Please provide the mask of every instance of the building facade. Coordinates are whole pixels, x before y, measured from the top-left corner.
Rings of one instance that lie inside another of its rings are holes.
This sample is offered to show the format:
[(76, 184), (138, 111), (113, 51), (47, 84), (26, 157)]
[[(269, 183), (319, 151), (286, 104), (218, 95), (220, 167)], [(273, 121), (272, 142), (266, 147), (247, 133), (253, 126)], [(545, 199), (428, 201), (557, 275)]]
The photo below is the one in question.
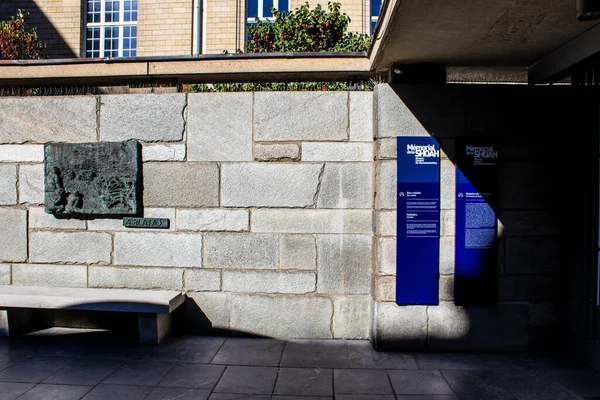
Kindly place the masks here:
[[(271, 3), (281, 11), (292, 11), (305, 3), (299, 0), (227, 0), (223, 1), (207, 0), (169, 0), (161, 2), (154, 0), (38, 0), (27, 2), (10, 0), (0, 3), (0, 20), (16, 14), (17, 9), (23, 9), (30, 13), (25, 20), (29, 26), (37, 28), (40, 39), (47, 44), (47, 54), (49, 58), (160, 56), (203, 54), (218, 54), (224, 51), (232, 52), (244, 48), (247, 35), (247, 23), (258, 17), (265, 20), (271, 18), (270, 7)], [(351, 17), (349, 30), (355, 32), (370, 33), (376, 21), (381, 1), (361, 0), (343, 0), (341, 10)], [(319, 1), (310, 1), (311, 8), (317, 5)], [(321, 2), (323, 7), (327, 7), (326, 2)]]

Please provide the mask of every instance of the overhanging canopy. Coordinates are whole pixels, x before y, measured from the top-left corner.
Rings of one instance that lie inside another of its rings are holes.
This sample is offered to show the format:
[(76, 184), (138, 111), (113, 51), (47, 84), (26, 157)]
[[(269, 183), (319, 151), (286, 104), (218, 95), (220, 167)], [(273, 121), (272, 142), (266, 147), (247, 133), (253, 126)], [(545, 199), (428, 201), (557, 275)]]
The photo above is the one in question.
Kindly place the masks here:
[[(488, 67), (526, 70), (597, 25), (600, 21), (579, 21), (576, 17), (577, 6), (574, 0), (391, 0), (385, 2), (375, 34), (375, 40), (369, 55), (372, 69), (379, 71), (387, 70), (393, 63), (439, 63), (449, 66), (472, 67)], [(591, 41), (594, 47), (581, 54), (600, 51), (600, 41)]]

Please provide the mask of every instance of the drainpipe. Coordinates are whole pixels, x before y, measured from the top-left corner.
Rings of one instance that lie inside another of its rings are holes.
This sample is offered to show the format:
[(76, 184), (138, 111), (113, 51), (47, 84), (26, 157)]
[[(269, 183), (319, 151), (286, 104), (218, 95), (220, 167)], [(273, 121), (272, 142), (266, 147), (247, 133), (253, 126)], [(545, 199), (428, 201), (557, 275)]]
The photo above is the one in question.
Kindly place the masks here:
[(202, 0), (193, 0), (193, 19), (192, 44), (193, 42), (192, 54), (202, 54)]

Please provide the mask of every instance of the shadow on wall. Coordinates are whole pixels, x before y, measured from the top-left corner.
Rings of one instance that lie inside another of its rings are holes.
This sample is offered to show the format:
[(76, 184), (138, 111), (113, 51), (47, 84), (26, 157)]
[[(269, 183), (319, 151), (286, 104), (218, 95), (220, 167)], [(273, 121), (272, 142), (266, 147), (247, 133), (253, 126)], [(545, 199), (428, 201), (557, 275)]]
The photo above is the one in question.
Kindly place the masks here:
[[(26, 11), (30, 14), (25, 16), (25, 25), (28, 32), (32, 28), (37, 28), (38, 38), (47, 45), (44, 55), (48, 58), (73, 58), (80, 57), (70, 47), (54, 24), (44, 12), (40, 9), (35, 0), (3, 0), (0, 4), (0, 20), (10, 19), (11, 16), (16, 16), (18, 8)], [(71, 20), (65, 23), (65, 31), (79, 30), (80, 26), (67, 26), (72, 23), (81, 24), (79, 13), (71, 18), (68, 12), (61, 12), (58, 8), (62, 7), (62, 2), (50, 4), (57, 4), (57, 8), (56, 17), (64, 18), (70, 18)], [(77, 1), (77, 8), (82, 6)]]
[(195, 335), (218, 336), (226, 336), (254, 338), (265, 338), (266, 336), (253, 333), (236, 330), (218, 328), (214, 326), (212, 322), (202, 309), (203, 304), (198, 304), (195, 299), (186, 296), (184, 303), (173, 312), (172, 327), (174, 335)]
[[(582, 271), (590, 268), (594, 239), (592, 233), (597, 220), (593, 211), (595, 194), (594, 151), (598, 134), (596, 110), (589, 89), (567, 87), (540, 87), (509, 85), (405, 85), (390, 86), (428, 133), (439, 141), (441, 150), (450, 158), (442, 161), (442, 176), (456, 165), (456, 145), (466, 138), (493, 143), (498, 152), (498, 169), (497, 200), (493, 207), (499, 222), (498, 236), (495, 245), (496, 259), (488, 263), (488, 287), (480, 288), (478, 295), (492, 290), (487, 297), (494, 300), (484, 306), (455, 307), (452, 300), (457, 296), (471, 295), (460, 290), (477, 290), (466, 285), (453, 289), (454, 276), (441, 276), (441, 305), (428, 307), (428, 329), (425, 347), (433, 350), (476, 349), (498, 350), (519, 349), (561, 351), (568, 350), (572, 326), (584, 324), (580, 309), (587, 296)], [(487, 184), (463, 171), (469, 181), (482, 192)], [(444, 208), (455, 210), (455, 199), (450, 197)], [(404, 347), (401, 341), (394, 343), (382, 343), (382, 347)]]

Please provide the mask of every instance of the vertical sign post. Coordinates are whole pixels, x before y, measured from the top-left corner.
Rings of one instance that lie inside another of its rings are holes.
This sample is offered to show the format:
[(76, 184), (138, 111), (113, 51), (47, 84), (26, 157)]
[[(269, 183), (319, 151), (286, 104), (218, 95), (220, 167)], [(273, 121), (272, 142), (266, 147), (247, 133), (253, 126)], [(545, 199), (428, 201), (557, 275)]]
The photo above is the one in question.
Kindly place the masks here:
[(497, 206), (497, 151), (492, 143), (469, 140), (457, 140), (456, 179), (456, 232), (455, 255), (455, 290), (454, 297), (456, 305), (490, 305), (495, 303), (496, 299), (497, 252), (496, 248), (497, 232), (496, 210)]
[(439, 173), (439, 145), (433, 137), (397, 137), (397, 265), (396, 288), (396, 303), (403, 305), (438, 304), (439, 266), (439, 210), (440, 196)]

